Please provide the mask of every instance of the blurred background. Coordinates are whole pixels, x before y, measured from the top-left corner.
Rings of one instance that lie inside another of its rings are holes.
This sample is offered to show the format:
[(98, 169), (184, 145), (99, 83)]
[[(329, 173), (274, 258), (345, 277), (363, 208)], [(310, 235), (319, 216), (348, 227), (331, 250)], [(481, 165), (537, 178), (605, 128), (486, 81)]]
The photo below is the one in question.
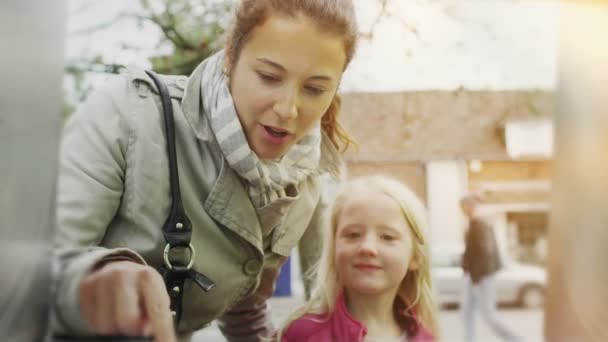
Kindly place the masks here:
[[(464, 284), (460, 261), (467, 222), (460, 209), (458, 200), (471, 191), (483, 194), (482, 213), (495, 230), (504, 265), (497, 278), (499, 317), (530, 340), (604, 340), (608, 331), (600, 322), (608, 318), (605, 270), (608, 221), (603, 205), (608, 201), (608, 142), (603, 133), (608, 128), (607, 81), (608, 69), (608, 5), (603, 1), (497, 0), (355, 0), (362, 39), (360, 47), (340, 86), (343, 102), (341, 121), (360, 146), (347, 154), (346, 177), (383, 173), (396, 177), (412, 187), (428, 207), (435, 279), (444, 341), (463, 340), (463, 321), (459, 310)], [(130, 66), (151, 68), (160, 73), (189, 75), (199, 62), (222, 47), (222, 35), (229, 25), (233, 0), (67, 0), (50, 15), (12, 0), (2, 6), (0, 18), (9, 13), (4, 8), (30, 11), (23, 21), (32, 21), (32, 12), (57, 31), (34, 30), (33, 34), (53, 36), (54, 46), (33, 46), (47, 55), (19, 70), (11, 67), (18, 59), (2, 61), (2, 70), (11, 69), (17, 79), (28, 73), (32, 83), (39, 84), (38, 74), (51, 72), (52, 99), (40, 99), (41, 104), (52, 105), (51, 134), (37, 136), (49, 142), (45, 156), (54, 156), (60, 126), (92, 89)], [(272, 304), (277, 323), (304, 299), (298, 265), (296, 252), (282, 272)], [(3, 186), (3, 241), (17, 240), (12, 217), (15, 186)], [(0, 124), (12, 145), (6, 151), (25, 159), (30, 151), (19, 145), (19, 138), (3, 119)], [(26, 207), (52, 198), (50, 189), (18, 200)], [(39, 230), (52, 235), (50, 221), (30, 223), (32, 241), (40, 238)], [(213, 325), (194, 336), (199, 341), (222, 340), (218, 331)], [(47, 185), (54, 181), (55, 160), (47, 160), (48, 169), (35, 169), (47, 176), (37, 179)], [(479, 341), (498, 340), (484, 324), (478, 324)], [(4, 172), (8, 184), (38, 176)], [(23, 33), (13, 26), (2, 31), (3, 40)], [(328, 181), (325, 196), (330, 200), (336, 185)], [(19, 107), (15, 112), (26, 109), (41, 114), (40, 108)], [(18, 120), (37, 122), (37, 118), (19, 116)], [(42, 42), (27, 35), (23, 41)], [(3, 285), (5, 294), (15, 290)], [(36, 72), (43, 65), (54, 67)], [(0, 323), (7, 322), (7, 310)], [(61, 65), (47, 61), (64, 60)], [(32, 128), (29, 135), (43, 129)], [(601, 272), (590, 271), (595, 265)]]

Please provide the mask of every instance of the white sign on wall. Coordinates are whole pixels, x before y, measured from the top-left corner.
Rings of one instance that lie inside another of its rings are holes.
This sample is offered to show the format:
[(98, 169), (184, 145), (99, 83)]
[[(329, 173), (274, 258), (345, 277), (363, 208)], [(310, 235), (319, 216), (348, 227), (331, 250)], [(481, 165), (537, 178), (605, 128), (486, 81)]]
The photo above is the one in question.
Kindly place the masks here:
[(532, 157), (551, 158), (553, 154), (554, 128), (553, 121), (548, 119), (541, 120), (525, 121), (515, 121), (507, 122), (505, 126), (505, 137), (507, 153), (510, 157), (515, 159), (523, 157)]

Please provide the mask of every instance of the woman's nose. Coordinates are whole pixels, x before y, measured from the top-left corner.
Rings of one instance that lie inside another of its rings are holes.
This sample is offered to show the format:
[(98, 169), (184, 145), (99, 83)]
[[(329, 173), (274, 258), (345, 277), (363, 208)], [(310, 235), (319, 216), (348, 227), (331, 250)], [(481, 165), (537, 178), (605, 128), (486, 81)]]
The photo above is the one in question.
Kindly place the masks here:
[(275, 103), (274, 102), (273, 110), (281, 120), (288, 120), (296, 118), (298, 114), (297, 105), (297, 90), (289, 88), (282, 92), (282, 93)]

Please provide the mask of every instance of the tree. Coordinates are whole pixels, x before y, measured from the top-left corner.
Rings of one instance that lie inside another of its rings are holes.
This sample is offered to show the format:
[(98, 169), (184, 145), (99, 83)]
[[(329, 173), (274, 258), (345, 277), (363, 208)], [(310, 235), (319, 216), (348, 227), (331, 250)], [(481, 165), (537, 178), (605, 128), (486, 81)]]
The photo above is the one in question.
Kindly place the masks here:
[(145, 13), (140, 19), (150, 21), (158, 27), (164, 35), (159, 44), (170, 43), (173, 48), (171, 54), (151, 56), (150, 60), (155, 71), (168, 74), (182, 74), (189, 75), (199, 63), (221, 47), (222, 39), (228, 24), (233, 1), (219, 0), (212, 1), (174, 0), (164, 2), (158, 10), (149, 0), (140, 0)]
[[(113, 18), (69, 34), (73, 36), (86, 36), (107, 29), (121, 21), (130, 21), (141, 30), (145, 27), (154, 27), (158, 35), (158, 40), (155, 50), (165, 52), (154, 53), (147, 57), (154, 71), (164, 74), (176, 74), (189, 75), (200, 62), (222, 47), (224, 35), (230, 22), (235, 0), (140, 0), (138, 9), (132, 11), (119, 13)], [(72, 111), (76, 103), (84, 99), (92, 87), (86, 80), (91, 73), (104, 73), (117, 74), (125, 69), (126, 65), (119, 60), (111, 62), (98, 53), (91, 56), (80, 56), (76, 59), (66, 61), (65, 72), (73, 92), (71, 99), (66, 99), (66, 116)], [(371, 26), (360, 32), (362, 39), (373, 39), (374, 28), (380, 21), (398, 17), (393, 14), (392, 1), (386, 0), (376, 0), (378, 5), (378, 14)], [(90, 2), (82, 2), (81, 6), (73, 11), (72, 16), (85, 11), (94, 4)], [(141, 47), (122, 44), (123, 51), (136, 51)], [(418, 34), (415, 28), (407, 25), (404, 20), (399, 20), (414, 35)]]
[[(199, 63), (221, 47), (223, 36), (229, 24), (233, 1), (227, 0), (140, 0), (138, 10), (129, 12), (123, 12), (104, 22), (95, 24), (80, 31), (69, 33), (73, 36), (86, 36), (106, 29), (119, 22), (128, 20), (141, 30), (146, 26), (154, 26), (157, 30), (159, 39), (155, 51), (169, 51), (151, 54), (148, 58), (154, 71), (164, 74), (178, 74), (189, 75)], [(96, 73), (104, 73), (117, 74), (125, 69), (126, 65), (121, 62), (109, 62), (100, 53), (66, 61), (65, 68), (65, 74), (71, 88), (71, 98), (66, 98), (65, 111), (66, 116), (72, 112), (76, 103), (82, 101), (93, 87), (86, 80), (88, 75)], [(74, 11), (73, 15), (88, 10), (92, 3), (85, 3)], [(123, 44), (123, 51), (136, 51), (141, 47)]]

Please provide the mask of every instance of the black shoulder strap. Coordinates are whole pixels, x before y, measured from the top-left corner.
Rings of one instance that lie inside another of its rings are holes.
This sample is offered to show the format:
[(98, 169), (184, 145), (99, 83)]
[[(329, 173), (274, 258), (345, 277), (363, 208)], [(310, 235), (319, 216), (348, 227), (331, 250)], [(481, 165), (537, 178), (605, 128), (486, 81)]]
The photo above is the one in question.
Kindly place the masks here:
[(166, 143), (169, 167), (170, 187), (172, 202), (169, 215), (163, 227), (163, 233), (166, 240), (171, 246), (186, 246), (190, 243), (191, 237), (191, 224), (183, 208), (179, 184), (178, 166), (176, 154), (174, 120), (173, 108), (167, 87), (157, 75), (150, 71), (145, 71), (154, 81), (158, 89), (164, 114), (164, 123), (166, 138)]
[[(170, 181), (170, 187), (172, 202), (169, 214), (162, 228), (163, 234), (167, 243), (163, 255), (164, 264), (160, 270), (166, 284), (171, 300), (171, 309), (177, 326), (181, 318), (182, 297), (185, 278), (190, 278), (205, 291), (210, 291), (216, 284), (204, 275), (192, 269), (195, 256), (195, 250), (191, 243), (192, 226), (182, 204), (179, 183), (178, 167), (176, 153), (175, 133), (172, 102), (167, 88), (158, 75), (151, 71), (146, 71), (157, 86), (163, 108)], [(171, 261), (170, 254), (172, 248), (189, 248), (190, 260), (186, 262), (179, 262)]]

